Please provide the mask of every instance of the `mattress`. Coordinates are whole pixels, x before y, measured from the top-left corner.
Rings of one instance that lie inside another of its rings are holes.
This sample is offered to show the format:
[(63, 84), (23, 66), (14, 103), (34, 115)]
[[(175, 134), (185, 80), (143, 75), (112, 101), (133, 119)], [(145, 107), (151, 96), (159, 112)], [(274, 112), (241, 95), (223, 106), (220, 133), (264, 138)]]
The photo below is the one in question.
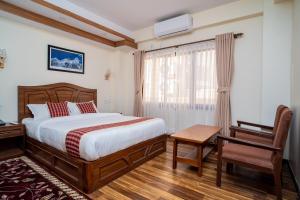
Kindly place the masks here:
[[(156, 118), (129, 125), (116, 127), (93, 131), (82, 136), (79, 146), (80, 157), (88, 161), (92, 161), (126, 148), (138, 143), (166, 134), (166, 128), (164, 120)], [(26, 132), (27, 136), (60, 150), (66, 152), (66, 147), (65, 143), (67, 134), (70, 130), (98, 125), (107, 124), (137, 119), (137, 117), (129, 116), (125, 116), (118, 113), (92, 113), (79, 115), (35, 120), (31, 118), (27, 118), (22, 121), (26, 128)]]

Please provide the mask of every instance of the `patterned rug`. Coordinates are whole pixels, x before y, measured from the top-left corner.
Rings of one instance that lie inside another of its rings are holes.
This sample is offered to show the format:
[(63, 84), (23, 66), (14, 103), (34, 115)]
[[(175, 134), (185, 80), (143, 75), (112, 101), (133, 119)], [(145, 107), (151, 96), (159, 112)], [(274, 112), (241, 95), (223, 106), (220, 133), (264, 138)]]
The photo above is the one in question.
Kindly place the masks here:
[(16, 158), (3, 161), (0, 161), (0, 199), (3, 200), (39, 200), (69, 200), (74, 199), (83, 200), (87, 200), (88, 198), (76, 191), (71, 188), (47, 172), (32, 161), (28, 157), (23, 156), (23, 157)]

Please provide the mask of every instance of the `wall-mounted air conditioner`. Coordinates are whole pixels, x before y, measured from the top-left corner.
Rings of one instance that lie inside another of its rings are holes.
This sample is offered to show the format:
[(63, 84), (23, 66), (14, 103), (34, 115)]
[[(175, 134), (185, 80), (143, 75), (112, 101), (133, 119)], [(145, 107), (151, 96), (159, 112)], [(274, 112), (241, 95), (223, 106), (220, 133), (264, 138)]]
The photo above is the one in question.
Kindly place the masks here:
[(186, 14), (184, 15), (183, 15), (176, 17), (163, 21), (159, 22), (154, 25), (154, 32), (155, 36), (159, 38), (164, 37), (171, 36), (187, 32), (192, 30), (193, 24), (193, 19), (191, 15), (190, 14)]

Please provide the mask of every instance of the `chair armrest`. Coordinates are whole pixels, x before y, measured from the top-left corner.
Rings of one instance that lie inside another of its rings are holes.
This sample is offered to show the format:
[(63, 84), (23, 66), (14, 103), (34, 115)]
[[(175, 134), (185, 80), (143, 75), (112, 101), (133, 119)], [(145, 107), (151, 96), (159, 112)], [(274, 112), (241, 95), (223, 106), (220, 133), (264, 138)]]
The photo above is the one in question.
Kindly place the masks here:
[[(268, 132), (260, 131), (253, 130), (245, 128), (234, 126), (232, 126), (229, 128), (231, 132), (235, 133), (236, 132), (240, 132), (252, 135), (256, 135), (256, 136), (268, 138), (272, 139), (274, 138), (274, 134)], [(232, 136), (235, 135), (234, 133)]]
[(223, 141), (224, 140), (234, 143), (241, 144), (254, 147), (263, 149), (272, 151), (277, 152), (282, 152), (282, 149), (280, 148), (274, 147), (269, 145), (253, 142), (249, 141), (236, 138), (230, 137), (219, 135), (217, 137), (219, 143), (219, 140)]
[(244, 125), (255, 127), (256, 127), (269, 130), (273, 130), (274, 127), (265, 125), (258, 124), (249, 122), (242, 121), (238, 120), (237, 123), (239, 127), (243, 124)]

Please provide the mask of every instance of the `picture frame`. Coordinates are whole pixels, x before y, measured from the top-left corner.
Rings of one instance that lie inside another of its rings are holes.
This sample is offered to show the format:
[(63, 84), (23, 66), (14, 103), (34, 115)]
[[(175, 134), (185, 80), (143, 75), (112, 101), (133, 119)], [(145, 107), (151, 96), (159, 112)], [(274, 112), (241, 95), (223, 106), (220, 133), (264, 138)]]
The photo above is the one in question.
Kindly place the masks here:
[(72, 50), (64, 48), (51, 45), (48, 45), (48, 70), (58, 71), (74, 73), (84, 74), (85, 54), (82, 52)]

